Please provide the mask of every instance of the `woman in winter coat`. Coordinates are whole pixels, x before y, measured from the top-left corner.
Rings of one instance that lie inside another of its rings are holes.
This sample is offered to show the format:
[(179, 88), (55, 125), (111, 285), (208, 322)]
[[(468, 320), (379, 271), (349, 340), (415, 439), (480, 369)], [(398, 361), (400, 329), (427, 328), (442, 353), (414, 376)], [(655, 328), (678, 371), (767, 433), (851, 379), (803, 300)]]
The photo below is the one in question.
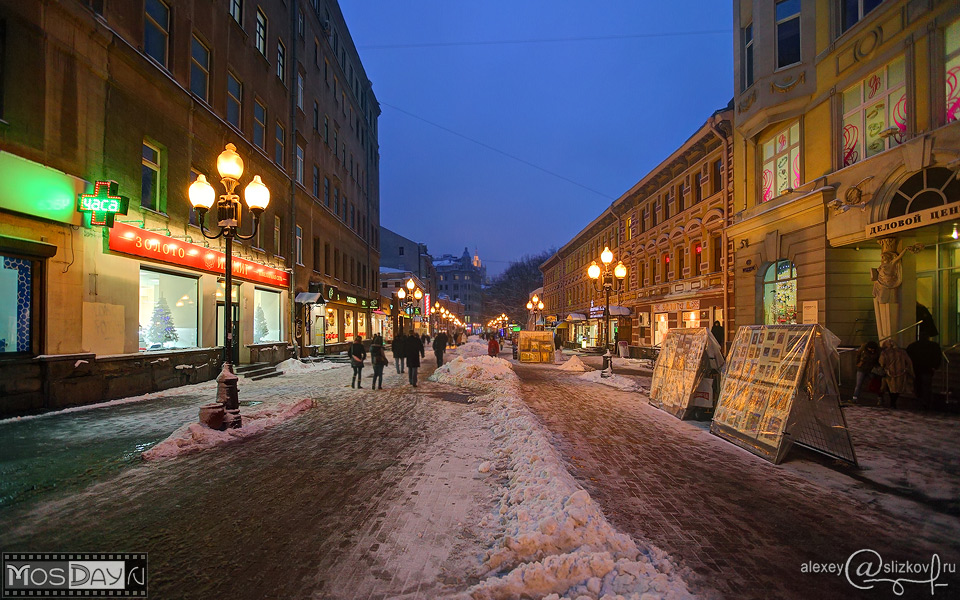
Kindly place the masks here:
[(492, 357), (496, 357), (500, 351), (500, 346), (496, 339), (492, 337), (488, 343), (488, 355)]
[(396, 372), (401, 375), (404, 371), (405, 351), (405, 337), (403, 331), (398, 331), (391, 343), (391, 349), (395, 362)]
[(880, 348), (876, 341), (871, 340), (861, 345), (857, 352), (857, 372), (855, 389), (853, 393), (852, 400), (857, 401), (864, 383), (871, 381), (873, 368), (877, 367), (880, 354)]
[(404, 351), (408, 373), (408, 378), (410, 383), (413, 387), (417, 387), (417, 376), (420, 365), (420, 360), (425, 354), (425, 349), (419, 336), (415, 335), (412, 329), (409, 334), (405, 337)]
[(913, 379), (913, 370), (911, 360), (905, 350), (898, 347), (892, 339), (888, 339), (883, 342), (883, 348), (879, 357), (879, 364), (884, 371), (882, 390), (888, 392), (890, 399), (890, 407), (895, 409), (899, 395), (908, 389), (909, 381)]
[(357, 336), (348, 353), (351, 359), (351, 364), (353, 368), (353, 377), (351, 387), (362, 388), (362, 371), (366, 355), (366, 351), (362, 343), (362, 336)]
[(371, 387), (374, 389), (382, 389), (383, 375), (384, 368), (389, 362), (385, 355), (384, 349), (382, 345), (382, 338), (380, 343), (375, 343), (371, 347), (371, 358), (373, 369), (373, 382)]

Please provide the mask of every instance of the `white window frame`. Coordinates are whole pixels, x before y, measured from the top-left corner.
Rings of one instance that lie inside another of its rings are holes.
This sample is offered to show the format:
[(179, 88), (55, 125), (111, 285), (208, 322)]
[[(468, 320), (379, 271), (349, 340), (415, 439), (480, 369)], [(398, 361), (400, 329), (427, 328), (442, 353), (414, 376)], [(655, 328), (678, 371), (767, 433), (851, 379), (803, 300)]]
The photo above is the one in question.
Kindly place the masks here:
[(144, 42), (144, 53), (156, 60), (167, 69), (169, 60), (170, 48), (170, 6), (162, 0), (153, 0), (163, 6), (166, 10), (166, 24), (159, 24), (149, 13), (145, 2), (144, 7), (144, 37), (146, 37), (146, 30), (151, 24), (159, 30), (164, 35), (164, 47), (163, 60), (159, 60), (146, 52), (146, 45)]
[(274, 252), (276, 256), (282, 257), (282, 234), (281, 236), (282, 228), (281, 218), (279, 215), (275, 215), (274, 224)]
[(277, 47), (277, 75), (280, 80), (285, 83), (285, 47), (283, 43), (278, 38)]
[(230, 13), (232, 17), (236, 22), (242, 26), (243, 0), (230, 0)]
[(284, 166), (285, 136), (285, 130), (281, 123), (278, 121), (275, 126), (275, 155), (274, 157), (275, 163), (282, 167)]
[[(210, 64), (210, 60), (211, 50), (194, 34), (191, 43), (191, 79), (190, 84), (191, 92), (196, 93), (193, 89), (193, 66), (197, 68), (203, 73), (204, 81), (204, 87), (203, 94), (200, 96), (202, 100), (209, 103)], [(200, 63), (194, 54), (194, 45), (198, 45), (206, 52), (206, 66)]]
[[(785, 69), (802, 62), (802, 23), (800, 22), (802, 11), (802, 2), (798, 1), (798, 11), (782, 19), (775, 19), (775, 25), (774, 29), (775, 35), (775, 56), (776, 66), (775, 70)], [(798, 32), (799, 56), (797, 61), (791, 63), (780, 65), (780, 51), (779, 26), (793, 19), (798, 19)], [(776, 14), (776, 5), (793, 0), (776, 0), (774, 8)]]
[(257, 13), (257, 18), (255, 34), (255, 45), (258, 51), (265, 57), (267, 50), (266, 43), (268, 32), (268, 19), (261, 9), (258, 6)]
[[(744, 91), (752, 86), (754, 82), (754, 54), (753, 23), (751, 22), (741, 29), (741, 40), (743, 56), (741, 58), (741, 91)], [(749, 39), (746, 38), (749, 32)]]
[(300, 266), (304, 266), (303, 261), (303, 231), (301, 225), (296, 225), (296, 251), (295, 249), (296, 264)]
[[(894, 147), (905, 141), (910, 103), (906, 93), (906, 62), (904, 56), (900, 56), (870, 73), (870, 75), (844, 90), (841, 96), (841, 107), (842, 114), (839, 139), (841, 147), (841, 166), (845, 167), (856, 163)], [(866, 135), (868, 127), (867, 121), (881, 105), (883, 109), (884, 126), (880, 131), (885, 132), (895, 128), (901, 132), (887, 135), (873, 140), (882, 142), (882, 149), (875, 149), (867, 156), (868, 149)], [(889, 83), (891, 68), (899, 62), (902, 78), (900, 82), (892, 87)], [(852, 92), (858, 93), (857, 104), (850, 108), (845, 105)], [(903, 105), (902, 123), (896, 123), (896, 113), (902, 101)], [(896, 104), (891, 106), (891, 99), (896, 99)]]
[[(239, 129), (242, 125), (243, 107), (242, 99), (243, 83), (236, 75), (228, 71), (227, 94), (227, 113), (225, 116), (227, 117), (227, 121)], [(229, 105), (231, 100), (235, 101), (237, 105), (237, 123), (232, 123), (229, 118)], [(230, 90), (230, 79), (233, 79), (239, 85), (240, 93), (239, 98), (233, 95)]]
[(142, 145), (150, 149), (156, 153), (156, 162), (152, 161), (141, 155), (142, 166), (146, 167), (156, 173), (156, 181), (153, 191), (153, 206), (143, 206), (142, 189), (141, 192), (141, 207), (156, 212), (162, 212), (160, 190), (162, 170), (160, 165), (161, 161), (162, 151), (158, 146), (146, 140), (142, 140)]
[(304, 96), (304, 78), (303, 74), (298, 71), (297, 76), (297, 106), (301, 111), (303, 110)]
[[(803, 164), (800, 120), (794, 120), (776, 132), (760, 145), (760, 203), (766, 202), (798, 187), (803, 181), (803, 175), (802, 170)], [(780, 186), (777, 170), (783, 157), (787, 157), (787, 168), (786, 185)], [(769, 189), (765, 180), (769, 165)]]
[(303, 185), (304, 157), (304, 147), (297, 143), (296, 148), (296, 154), (295, 175), (297, 183)]

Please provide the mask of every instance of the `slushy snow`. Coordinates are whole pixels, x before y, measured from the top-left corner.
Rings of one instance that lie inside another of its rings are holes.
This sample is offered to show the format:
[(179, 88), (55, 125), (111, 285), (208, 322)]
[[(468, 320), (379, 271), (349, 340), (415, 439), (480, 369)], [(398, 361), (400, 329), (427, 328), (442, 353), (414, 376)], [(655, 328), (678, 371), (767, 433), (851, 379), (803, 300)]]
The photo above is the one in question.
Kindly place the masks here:
[(634, 380), (628, 377), (615, 374), (606, 377), (602, 377), (602, 370), (596, 370), (578, 375), (579, 379), (612, 387), (625, 391), (642, 391), (643, 388)]
[(559, 367), (560, 370), (572, 372), (585, 372), (591, 370), (578, 356), (574, 355)]

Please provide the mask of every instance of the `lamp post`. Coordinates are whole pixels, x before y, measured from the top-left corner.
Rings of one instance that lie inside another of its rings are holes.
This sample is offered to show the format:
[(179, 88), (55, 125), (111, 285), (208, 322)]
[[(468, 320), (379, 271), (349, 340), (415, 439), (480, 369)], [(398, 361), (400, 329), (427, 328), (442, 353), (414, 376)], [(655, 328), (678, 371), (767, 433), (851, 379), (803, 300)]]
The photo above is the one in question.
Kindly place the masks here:
[(605, 294), (603, 339), (606, 350), (603, 357), (603, 373), (612, 374), (612, 357), (609, 346), (609, 316), (610, 296), (611, 292), (616, 291), (618, 295), (622, 293), (624, 280), (627, 274), (627, 269), (620, 260), (611, 271), (610, 265), (613, 261), (613, 253), (606, 246), (601, 254), (602, 269), (594, 260), (588, 268), (588, 275), (592, 279), (597, 293), (604, 292)]
[[(416, 285), (412, 278), (409, 278), (405, 284), (406, 290), (402, 287), (398, 289), (397, 296), (404, 311), (413, 307), (423, 296), (423, 292)], [(409, 314), (410, 318), (413, 323), (413, 315)]]
[(535, 294), (526, 305), (526, 308), (530, 311), (534, 321), (534, 329), (535, 331), (539, 330), (538, 322), (540, 313), (543, 309), (544, 305), (540, 298)]
[(240, 235), (239, 230), (241, 224), (242, 206), (240, 198), (235, 192), (243, 172), (244, 165), (233, 144), (229, 142), (217, 160), (217, 168), (226, 192), (220, 196), (216, 203), (219, 232), (214, 235), (205, 227), (205, 214), (213, 206), (216, 193), (203, 174), (198, 175), (197, 180), (190, 185), (188, 192), (189, 200), (196, 211), (202, 234), (209, 239), (224, 238), (225, 242), (224, 347), (224, 361), (218, 381), (217, 400), (223, 404), (226, 412), (225, 421), (228, 427), (239, 428), (241, 424), (237, 384), (237, 378), (233, 371), (232, 264), (232, 244), (234, 239), (248, 240), (256, 236), (261, 216), (270, 201), (270, 193), (257, 174), (244, 190), (244, 199), (254, 217), (252, 232), (248, 235)]

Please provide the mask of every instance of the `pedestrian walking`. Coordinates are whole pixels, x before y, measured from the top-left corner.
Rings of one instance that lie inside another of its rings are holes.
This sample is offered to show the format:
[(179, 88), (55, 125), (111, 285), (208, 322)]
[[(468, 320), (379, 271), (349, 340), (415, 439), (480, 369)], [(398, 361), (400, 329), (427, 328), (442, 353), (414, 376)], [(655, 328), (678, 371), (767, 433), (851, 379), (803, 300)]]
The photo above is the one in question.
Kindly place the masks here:
[(373, 378), (372, 389), (382, 389), (383, 377), (383, 372), (384, 368), (389, 362), (386, 357), (382, 343), (382, 338), (379, 339), (381, 343), (372, 345), (370, 354), (373, 368)]
[(397, 374), (401, 374), (404, 372), (405, 354), (405, 346), (406, 340), (403, 332), (399, 331), (391, 343), (391, 351), (394, 358)]
[(711, 333), (721, 347), (721, 350), (725, 352), (725, 334), (724, 329), (719, 320), (715, 320), (711, 329)]
[(492, 338), (488, 343), (488, 355), (492, 357), (496, 357), (500, 351), (500, 346), (496, 339)]
[(890, 407), (896, 409), (899, 396), (908, 388), (908, 380), (913, 378), (913, 369), (909, 355), (891, 339), (887, 339), (883, 343), (879, 359), (879, 365), (884, 371), (882, 390), (888, 392), (890, 399)]
[(424, 347), (420, 338), (411, 330), (405, 340), (405, 350), (406, 366), (408, 373), (408, 378), (409, 382), (413, 387), (417, 387), (417, 377), (422, 358), (425, 354)]
[(906, 351), (911, 360), (915, 376), (914, 383), (914, 391), (922, 407), (926, 409), (932, 408), (932, 391), (934, 373), (942, 365), (942, 354), (940, 345), (929, 339), (928, 335), (921, 332), (920, 339), (907, 346)]
[(880, 354), (880, 348), (876, 341), (871, 340), (861, 345), (857, 352), (857, 370), (856, 383), (852, 398), (855, 403), (858, 399), (860, 394), (865, 382), (869, 390), (871, 380), (874, 377), (873, 370), (878, 367), (878, 362)]
[(447, 334), (441, 331), (434, 338), (432, 347), (435, 353), (438, 368), (443, 365), (443, 358), (447, 343)]
[(350, 346), (349, 353), (353, 370), (353, 377), (351, 387), (362, 388), (362, 371), (366, 355), (366, 351), (362, 342), (362, 336), (356, 336), (354, 343)]

